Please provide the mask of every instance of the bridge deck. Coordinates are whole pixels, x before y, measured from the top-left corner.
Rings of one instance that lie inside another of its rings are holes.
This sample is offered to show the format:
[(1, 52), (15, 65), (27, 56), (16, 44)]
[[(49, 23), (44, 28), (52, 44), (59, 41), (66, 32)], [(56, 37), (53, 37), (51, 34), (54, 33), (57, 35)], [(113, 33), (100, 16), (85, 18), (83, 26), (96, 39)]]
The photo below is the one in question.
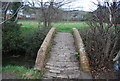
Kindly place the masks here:
[(45, 67), (47, 71), (44, 74), (44, 78), (67, 78), (71, 79), (74, 78), (79, 79), (77, 78), (82, 79), (88, 79), (86, 78), (90, 79), (89, 75), (87, 75), (83, 72), (81, 71), (79, 67), (80, 67), (79, 62), (77, 58), (74, 54), (76, 51), (75, 51), (76, 49), (75, 48), (73, 36), (71, 33), (63, 32), (59, 32), (55, 35), (54, 40), (55, 43), (52, 47), (49, 53), (50, 55), (50, 57), (47, 62)]

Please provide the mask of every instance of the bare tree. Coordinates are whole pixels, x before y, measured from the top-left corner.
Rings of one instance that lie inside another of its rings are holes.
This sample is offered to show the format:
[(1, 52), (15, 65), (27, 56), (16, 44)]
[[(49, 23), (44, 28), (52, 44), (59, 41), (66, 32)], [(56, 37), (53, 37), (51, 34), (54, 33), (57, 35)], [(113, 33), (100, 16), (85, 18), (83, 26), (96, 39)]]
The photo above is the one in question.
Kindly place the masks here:
[[(25, 6), (21, 5), (15, 10), (12, 10), (13, 4), (16, 2), (1, 2), (2, 4), (2, 22), (0, 22), (0, 24), (2, 24), (15, 17), (14, 21), (15, 19), (14, 23), (17, 19), (17, 14), (19, 11), (21, 9)], [(6, 15), (9, 10), (10, 13), (11, 10), (14, 11), (9, 18), (5, 18), (8, 17)]]
[[(58, 13), (60, 13), (60, 9), (62, 6), (70, 3), (74, 1), (70, 0), (50, 0), (47, 2), (42, 1), (44, 0), (36, 0), (31, 3), (32, 6), (32, 3), (39, 5), (40, 9), (39, 7), (40, 10), (38, 10), (42, 12), (40, 12), (41, 16), (40, 16), (44, 24), (44, 27), (50, 27), (52, 22), (53, 22), (55, 18), (60, 18), (57, 16), (61, 15)], [(29, 1), (28, 3), (30, 3)]]
[(99, 70), (103, 71), (101, 69), (105, 67), (106, 68), (110, 68), (110, 67), (112, 63), (112, 58), (113, 60), (115, 53), (116, 55), (119, 50), (120, 49), (116, 49), (119, 43), (118, 42), (120, 33), (120, 29), (117, 27), (115, 23), (116, 23), (117, 16), (118, 16), (117, 12), (119, 7), (118, 8), (117, 2), (103, 2), (101, 5), (101, 2), (98, 2), (98, 9), (96, 11), (92, 12), (88, 23), (90, 27), (90, 29), (87, 29), (85, 33), (84, 31), (84, 35), (82, 31), (81, 34), (82, 36), (83, 34), (83, 38), (85, 42), (87, 53), (89, 54), (88, 57), (89, 55), (91, 66), (95, 69), (93, 70), (101, 71)]

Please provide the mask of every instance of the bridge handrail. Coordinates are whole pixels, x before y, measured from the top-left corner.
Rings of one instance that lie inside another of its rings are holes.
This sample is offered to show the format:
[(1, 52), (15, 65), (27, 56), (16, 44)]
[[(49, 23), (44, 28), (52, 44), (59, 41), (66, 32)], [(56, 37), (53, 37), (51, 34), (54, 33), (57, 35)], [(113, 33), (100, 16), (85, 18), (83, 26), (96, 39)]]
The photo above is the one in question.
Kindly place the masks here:
[(72, 31), (73, 31), (73, 35), (75, 40), (75, 44), (80, 55), (79, 59), (80, 57), (80, 63), (83, 71), (88, 72), (90, 72), (89, 62), (85, 51), (83, 42), (81, 37), (77, 29), (75, 28), (73, 28)]
[(42, 68), (44, 65), (44, 63), (46, 55), (47, 50), (50, 44), (51, 40), (56, 28), (52, 27), (48, 33), (41, 46), (37, 54), (37, 56), (34, 69), (37, 70), (42, 70)]

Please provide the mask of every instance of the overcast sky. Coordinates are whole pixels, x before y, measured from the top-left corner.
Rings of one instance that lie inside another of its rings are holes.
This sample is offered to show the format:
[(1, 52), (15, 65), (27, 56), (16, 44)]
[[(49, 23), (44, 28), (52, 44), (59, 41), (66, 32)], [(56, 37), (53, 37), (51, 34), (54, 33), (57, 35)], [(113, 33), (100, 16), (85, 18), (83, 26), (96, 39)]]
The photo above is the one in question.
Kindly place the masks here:
[[(70, 9), (76, 9), (86, 11), (93, 11), (97, 9), (97, 6), (93, 3), (97, 3), (98, 1), (102, 2), (107, 1), (109, 2), (114, 1), (120, 1), (120, 0), (70, 0), (73, 1), (72, 3), (68, 5), (68, 4), (63, 6), (63, 8)], [(45, 1), (50, 1), (48, 0), (42, 0)], [(54, 1), (58, 1), (60, 0), (56, 0)], [(68, 1), (69, 0), (67, 0), (67, 1)]]
[[(97, 7), (97, 6), (93, 4), (94, 3), (92, 2), (97, 3), (97, 0), (71, 0), (72, 3), (68, 4), (67, 4), (61, 7), (67, 10), (71, 9), (71, 10), (75, 9), (73, 10), (78, 10), (89, 11), (93, 11), (98, 8)], [(44, 2), (51, 1), (49, 0), (43, 0)], [(64, 1), (62, 0), (54, 0), (57, 1)], [(33, 1), (37, 1), (38, 0), (33, 0)], [(63, 0), (66, 1), (70, 1), (68, 0)], [(29, 1), (31, 0), (28, 0)], [(42, 0), (39, 0), (40, 1)], [(26, 0), (25, 0), (25, 1), (26, 1)]]
[[(97, 3), (98, 0), (71, 0), (73, 2), (69, 4), (64, 5), (62, 8), (65, 8), (65, 9), (75, 9), (75, 10), (83, 10), (83, 11), (94, 11), (95, 9), (97, 9), (97, 6), (94, 3)], [(19, 0), (0, 0), (0, 1), (7, 1), (8, 3), (9, 1), (19, 1)], [(37, 0), (22, 0), (22, 1), (37, 1)], [(43, 0), (44, 2), (50, 1), (50, 0)], [(55, 1), (63, 1), (63, 0), (55, 0)], [(113, 1), (120, 1), (120, 0), (113, 0)], [(104, 0), (99, 0), (100, 1), (103, 2)], [(112, 1), (112, 0), (106, 0), (106, 1)], [(41, 1), (41, 0), (38, 1)], [(65, 1), (68, 1), (68, 0)], [(93, 3), (93, 2), (95, 2)]]
[[(83, 10), (83, 11), (94, 11), (95, 9), (97, 9), (97, 6), (93, 4), (93, 1), (94, 3), (97, 3), (97, 0), (73, 0), (73, 2), (69, 4), (64, 5), (63, 8), (66, 8), (66, 9), (76, 9), (76, 10)], [(44, 0), (45, 1), (45, 0)], [(47, 0), (46, 1), (47, 1)], [(57, 1), (57, 0), (56, 0)], [(72, 1), (72, 0), (71, 1)]]
[(68, 5), (63, 6), (64, 8), (68, 8), (69, 10), (69, 8), (73, 9), (71, 8), (76, 9), (86, 11), (92, 11), (98, 8), (97, 7), (94, 3), (93, 5), (93, 2), (96, 3), (98, 2), (95, 0), (76, 0), (76, 1)]

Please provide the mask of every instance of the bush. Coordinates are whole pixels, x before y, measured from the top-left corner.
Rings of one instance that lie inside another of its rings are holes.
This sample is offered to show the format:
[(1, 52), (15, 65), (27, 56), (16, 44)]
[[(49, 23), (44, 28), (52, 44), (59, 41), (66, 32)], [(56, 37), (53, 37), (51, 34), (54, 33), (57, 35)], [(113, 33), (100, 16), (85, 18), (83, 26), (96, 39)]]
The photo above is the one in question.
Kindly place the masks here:
[(10, 52), (20, 52), (22, 47), (22, 43), (21, 45), (22, 41), (23, 41), (21, 35), (20, 37), (21, 33), (20, 29), (21, 25), (20, 24), (12, 23), (6, 23), (3, 27), (3, 37), (2, 35), (3, 43), (2, 41), (3, 50), (2, 50), (4, 55), (5, 54), (6, 54)]
[(50, 28), (42, 27), (37, 29), (36, 29), (34, 33), (32, 34), (28, 34), (28, 37), (26, 38), (29, 38), (24, 41), (24, 46), (26, 50), (26, 54), (25, 54), (27, 59), (31, 58), (35, 58), (37, 55), (37, 53), (40, 47), (48, 32)]
[(22, 55), (24, 59), (24, 55), (26, 59), (25, 60), (25, 66), (30, 67), (31, 67), (31, 61), (35, 61), (35, 59), (37, 55), (37, 53), (42, 43), (48, 32), (50, 28), (42, 27), (37, 28), (31, 32), (30, 30), (29, 32), (24, 34), (25, 33), (21, 30), (21, 26), (20, 24), (12, 23), (8, 23), (8, 22), (4, 25), (3, 30), (3, 40), (2, 47), (3, 45), (3, 50), (2, 50), (4, 55), (6, 55), (2, 57), (5, 58), (9, 56), (19, 56), (17, 55), (21, 56)]
[(113, 67), (113, 59), (118, 52), (120, 47), (119, 46), (119, 42), (120, 40), (119, 35), (120, 33), (115, 33), (115, 28), (110, 29), (112, 30), (107, 31), (108, 26), (107, 28), (107, 26), (103, 28), (102, 28), (94, 22), (94, 24), (92, 21), (91, 25), (89, 24), (90, 27), (83, 30), (80, 30), (80, 33), (82, 37), (83, 41), (85, 45), (86, 51), (88, 55), (90, 62), (90, 64), (93, 70), (98, 72), (103, 71), (105, 71), (105, 69), (112, 69)]

